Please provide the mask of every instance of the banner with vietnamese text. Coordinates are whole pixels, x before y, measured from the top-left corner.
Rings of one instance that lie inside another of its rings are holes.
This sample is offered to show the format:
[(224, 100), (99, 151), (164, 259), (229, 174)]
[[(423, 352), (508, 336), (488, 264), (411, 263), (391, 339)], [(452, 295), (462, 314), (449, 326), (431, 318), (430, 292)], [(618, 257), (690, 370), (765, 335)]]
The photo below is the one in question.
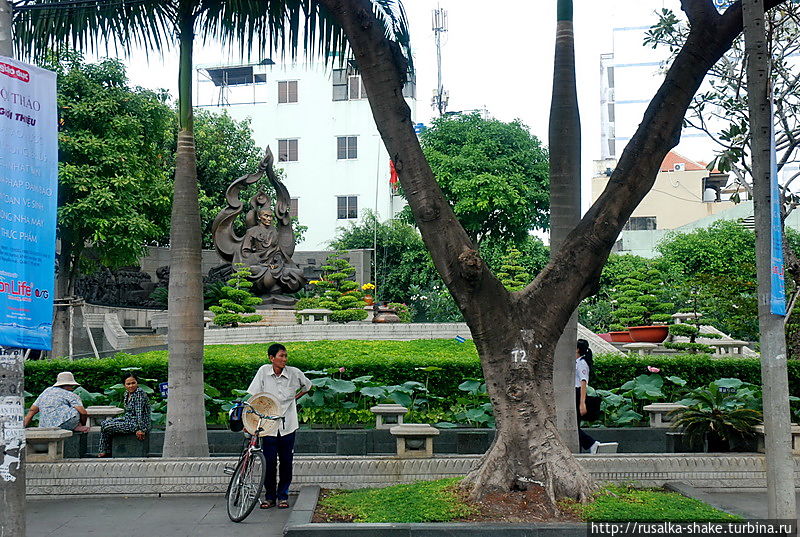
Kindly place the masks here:
[(0, 56), (0, 346), (49, 350), (51, 346), (55, 267), (58, 154), (56, 96), (56, 73), (9, 58)]

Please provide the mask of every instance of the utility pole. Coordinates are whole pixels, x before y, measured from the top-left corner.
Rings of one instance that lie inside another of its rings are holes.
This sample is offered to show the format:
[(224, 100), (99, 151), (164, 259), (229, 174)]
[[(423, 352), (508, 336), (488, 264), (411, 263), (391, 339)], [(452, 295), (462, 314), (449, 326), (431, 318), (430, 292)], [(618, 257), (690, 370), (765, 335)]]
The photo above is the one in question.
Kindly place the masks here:
[(769, 63), (770, 57), (765, 35), (763, 0), (742, 0), (742, 5), (747, 66), (747, 87), (750, 118), (758, 290), (758, 311), (760, 332), (763, 411), (765, 433), (768, 518), (796, 521), (794, 466), (791, 449), (790, 417), (787, 362), (784, 323), (786, 313), (783, 283), (783, 258), (781, 234), (781, 198), (777, 187)]
[(437, 87), (434, 93), (432, 105), (434, 109), (438, 111), (439, 116), (442, 116), (446, 110), (449, 96), (447, 91), (443, 89), (442, 74), (441, 45), (441, 34), (447, 31), (447, 11), (441, 8), (438, 8), (432, 11), (432, 27), (435, 37), (437, 60)]
[[(22, 423), (24, 408), (23, 394), (24, 354), (23, 349), (12, 349), (0, 347), (0, 537), (17, 537), (25, 535), (25, 469), (24, 465), (25, 445)], [(0, 0), (0, 56), (13, 57), (12, 26), (12, 10), (7, 0)]]

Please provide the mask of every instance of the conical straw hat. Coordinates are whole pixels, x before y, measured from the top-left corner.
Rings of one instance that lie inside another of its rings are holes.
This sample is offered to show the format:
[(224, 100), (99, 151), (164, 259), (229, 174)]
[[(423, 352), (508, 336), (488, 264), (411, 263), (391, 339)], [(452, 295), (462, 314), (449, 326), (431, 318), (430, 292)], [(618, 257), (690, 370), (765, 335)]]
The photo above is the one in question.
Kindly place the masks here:
[[(266, 392), (262, 392), (252, 396), (247, 402), (257, 411), (263, 415), (275, 416), (281, 414), (280, 405), (272, 394)], [(245, 407), (243, 411), (243, 421), (244, 427), (248, 433), (254, 434), (258, 428), (260, 419), (256, 414), (249, 412), (249, 407)], [(281, 420), (262, 420), (261, 425), (263, 431), (258, 435), (262, 437), (276, 432), (279, 426)]]

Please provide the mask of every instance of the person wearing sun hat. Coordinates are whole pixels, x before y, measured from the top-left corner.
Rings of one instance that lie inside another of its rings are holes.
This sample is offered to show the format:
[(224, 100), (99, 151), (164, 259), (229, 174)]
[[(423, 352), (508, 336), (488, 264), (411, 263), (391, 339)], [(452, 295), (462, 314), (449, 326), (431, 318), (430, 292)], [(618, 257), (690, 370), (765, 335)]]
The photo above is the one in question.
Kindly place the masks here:
[(72, 392), (79, 386), (71, 372), (62, 372), (57, 375), (56, 384), (45, 389), (32, 405), (24, 419), (24, 427), (28, 426), (35, 415), (41, 412), (39, 427), (53, 427), (80, 432), (89, 432), (86, 424), (88, 415), (79, 396)]

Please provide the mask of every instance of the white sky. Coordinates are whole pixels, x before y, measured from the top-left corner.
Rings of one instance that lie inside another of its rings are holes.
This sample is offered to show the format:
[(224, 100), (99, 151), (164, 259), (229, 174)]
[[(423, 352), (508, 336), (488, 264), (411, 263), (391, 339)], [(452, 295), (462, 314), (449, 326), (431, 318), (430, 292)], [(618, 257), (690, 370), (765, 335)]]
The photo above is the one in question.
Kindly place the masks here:
[[(448, 30), (443, 39), (443, 79), (450, 96), (449, 110), (487, 109), (492, 116), (504, 121), (520, 118), (546, 145), (552, 78), (552, 65), (554, 50), (556, 1), (511, 0), (497, 4), (497, 9), (484, 0), (404, 0), (411, 31), (418, 85), (417, 121), (428, 123), (432, 114), (429, 104), (436, 84), (436, 65), (434, 39), (431, 27), (431, 11), (439, 5), (448, 11)], [(611, 51), (613, 0), (575, 0), (576, 65), (583, 136), (582, 175), (584, 179), (584, 209), (588, 208), (592, 160), (599, 158), (599, 55)], [(131, 83), (148, 87), (162, 87), (177, 95), (177, 50), (170, 50), (162, 56), (152, 52), (148, 60), (142, 53), (128, 62)], [(220, 45), (202, 46), (197, 43), (195, 65), (238, 63), (243, 61), (238, 55), (221, 50)], [(653, 1), (653, 8), (660, 7), (661, 1)]]

